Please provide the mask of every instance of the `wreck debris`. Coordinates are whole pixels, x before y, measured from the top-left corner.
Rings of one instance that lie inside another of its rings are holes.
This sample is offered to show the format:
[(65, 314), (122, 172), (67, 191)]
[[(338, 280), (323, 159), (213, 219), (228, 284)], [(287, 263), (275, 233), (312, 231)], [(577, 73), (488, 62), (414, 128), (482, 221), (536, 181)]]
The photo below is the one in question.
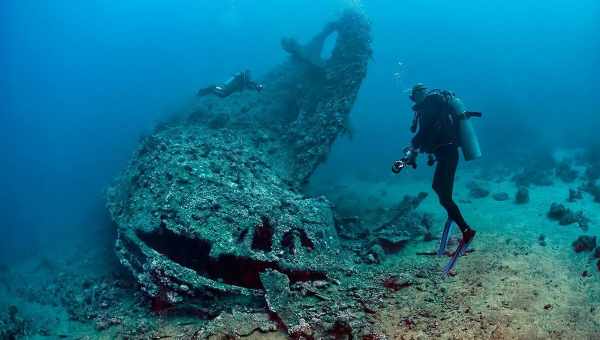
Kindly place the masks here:
[(508, 193), (504, 192), (493, 193), (492, 198), (496, 201), (505, 201), (509, 199), (509, 197)]
[(531, 164), (530, 167), (524, 169), (519, 173), (512, 177), (512, 181), (519, 187), (529, 187), (533, 185), (540, 186), (549, 186), (553, 184), (552, 176), (553, 174), (551, 168), (547, 168), (546, 166), (536, 166), (536, 164)]
[(14, 305), (9, 305), (6, 312), (6, 316), (0, 314), (0, 339), (16, 339), (22, 337), (26, 335), (27, 327), (27, 321), (20, 317), (18, 308)]
[(545, 235), (541, 234), (538, 237), (538, 244), (543, 247), (547, 246), (546, 239)]
[(571, 165), (568, 160), (564, 160), (562, 161), (557, 163), (555, 169), (555, 173), (556, 177), (560, 178), (563, 182), (567, 183), (571, 183), (575, 181), (578, 177), (579, 176), (578, 172), (571, 167)]
[(520, 186), (515, 196), (515, 203), (518, 204), (525, 204), (529, 202), (530, 198), (529, 193), (529, 189), (524, 186)]
[(581, 190), (586, 192), (591, 195), (594, 199), (594, 201), (600, 203), (600, 185), (596, 183), (596, 180), (588, 180), (581, 188)]
[(574, 212), (570, 209), (566, 207), (562, 204), (556, 203), (552, 203), (552, 204), (548, 213), (548, 216), (550, 219), (558, 221), (560, 225), (568, 225), (572, 224), (577, 223), (582, 230), (587, 231), (589, 224), (589, 220), (582, 211)]
[(191, 339), (209, 339), (215, 337), (219, 339), (237, 339), (241, 337), (248, 337), (255, 333), (261, 333), (274, 332), (278, 330), (278, 326), (275, 321), (271, 320), (268, 314), (264, 313), (248, 313), (235, 309), (230, 312), (222, 312), (204, 327), (195, 331)]
[(392, 275), (385, 279), (383, 283), (384, 287), (395, 292), (407, 287), (411, 286), (411, 285), (414, 280), (414, 278), (413, 278), (408, 275), (401, 275), (397, 274), (399, 275)]
[(383, 247), (379, 244), (373, 244), (369, 249), (367, 254), (366, 257), (366, 263), (373, 264), (378, 264), (383, 262), (385, 258), (386, 254), (386, 253)]
[(406, 195), (396, 208), (391, 211), (387, 220), (382, 223), (371, 231), (369, 235), (369, 243), (370, 253), (375, 260), (367, 259), (373, 263), (381, 263), (383, 254), (381, 250), (386, 254), (397, 252), (408, 242), (415, 239), (419, 236), (429, 234), (432, 223), (430, 214), (415, 213), (415, 210), (428, 195), (424, 191), (415, 196)]
[(569, 191), (569, 195), (567, 201), (572, 203), (582, 199), (583, 197), (582, 191), (578, 189), (574, 189), (570, 188)]
[(227, 98), (206, 98), (187, 120), (168, 123), (144, 140), (128, 167), (107, 193), (108, 208), (117, 227), (116, 253), (122, 265), (132, 273), (143, 290), (160, 307), (222, 294), (246, 297), (249, 304), (263, 305), (264, 284), (260, 273), (277, 272), (287, 277), (291, 283), (326, 279), (329, 270), (344, 263), (335, 257), (339, 245), (331, 204), (323, 197), (307, 197), (301, 194), (301, 187), (327, 155), (332, 144), (342, 131), (366, 72), (371, 53), (369, 24), (361, 14), (348, 10), (331, 27), (318, 35), (317, 40), (336, 32), (337, 40), (330, 58), (309, 67), (294, 57), (265, 76), (265, 91), (259, 94), (248, 92), (237, 93)]
[(596, 246), (596, 237), (594, 236), (582, 235), (575, 240), (572, 245), (576, 253), (583, 252), (588, 252), (593, 250)]
[(471, 182), (467, 183), (467, 187), (469, 190), (470, 196), (473, 198), (482, 198), (487, 197), (490, 193), (490, 191), (482, 185), (482, 183), (475, 181), (469, 181)]
[(304, 321), (293, 309), (291, 302), (290, 280), (286, 275), (273, 270), (266, 270), (260, 274), (261, 279), (265, 292), (265, 301), (266, 299), (268, 309), (281, 321), (291, 336), (301, 335), (310, 336), (310, 334), (303, 334), (297, 332), (306, 331), (306, 327), (303, 327)]
[(592, 255), (593, 258), (600, 259), (600, 246), (597, 246), (593, 252)]

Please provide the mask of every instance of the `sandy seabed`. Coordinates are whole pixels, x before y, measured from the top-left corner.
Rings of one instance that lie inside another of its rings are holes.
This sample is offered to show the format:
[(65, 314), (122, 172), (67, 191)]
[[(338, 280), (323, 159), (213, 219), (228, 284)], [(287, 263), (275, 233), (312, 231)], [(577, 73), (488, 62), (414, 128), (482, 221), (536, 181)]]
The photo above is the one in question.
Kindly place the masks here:
[[(460, 205), (467, 220), (479, 232), (473, 244), (474, 252), (459, 260), (456, 276), (402, 290), (390, 299), (388, 306), (377, 314), (384, 326), (386, 336), (396, 339), (600, 339), (600, 275), (589, 253), (575, 254), (571, 244), (580, 234), (600, 235), (598, 221), (600, 205), (587, 196), (576, 203), (566, 203), (570, 188), (578, 187), (578, 183), (565, 184), (556, 179), (554, 186), (530, 188), (531, 202), (518, 206), (512, 199), (516, 190), (514, 183), (507, 181), (487, 184), (492, 193), (505, 192), (510, 194), (512, 200), (496, 201), (490, 196), (480, 199), (469, 198), (466, 188), (468, 173), (459, 173), (455, 191), (455, 199)], [(388, 259), (384, 265), (401, 268), (403, 264), (421, 264), (425, 267), (437, 262), (440, 271), (446, 260), (428, 256), (416, 256), (417, 252), (434, 251), (437, 242), (415, 242), (395, 256)], [(586, 233), (575, 225), (562, 226), (546, 217), (552, 202), (562, 203), (574, 210), (583, 210), (592, 221)], [(386, 192), (428, 191), (429, 182), (412, 181), (387, 188)], [(418, 209), (434, 213), (439, 226), (443, 225), (444, 217), (434, 197), (430, 196)], [(544, 234), (545, 245), (538, 239)], [(374, 186), (368, 190), (383, 190)]]
[[(468, 221), (479, 232), (473, 244), (475, 251), (460, 259), (455, 276), (445, 279), (431, 272), (439, 272), (448, 259), (416, 254), (436, 250), (437, 241), (411, 243), (398, 253), (387, 257), (379, 266), (383, 273), (400, 273), (420, 269), (427, 274), (416, 284), (385, 294), (382, 306), (374, 310), (371, 316), (388, 339), (600, 339), (600, 273), (589, 253), (574, 253), (571, 243), (581, 234), (600, 235), (600, 205), (587, 196), (575, 203), (566, 202), (569, 188), (578, 187), (578, 183), (565, 184), (556, 179), (554, 186), (530, 188), (531, 202), (518, 206), (512, 199), (516, 190), (514, 183), (507, 181), (485, 183), (492, 193), (505, 192), (511, 196), (511, 200), (497, 201), (490, 196), (479, 199), (469, 197), (466, 187), (469, 177), (469, 169), (459, 172), (454, 195)], [(374, 182), (353, 178), (344, 180), (346, 187), (365, 197), (376, 197), (388, 205), (397, 202), (406, 194), (412, 194), (422, 191), (431, 192), (429, 180), (407, 176), (408, 177)], [(56, 333), (66, 338), (87, 339), (103, 339), (124, 338), (116, 327), (100, 331), (92, 325), (71, 320), (60, 307), (38, 306), (38, 312), (54, 320), (48, 337), (38, 335), (25, 338), (56, 338)], [(575, 225), (562, 226), (546, 217), (552, 202), (559, 202), (575, 210), (583, 210), (591, 221), (589, 230), (585, 232)], [(149, 338), (160, 339), (186, 338), (181, 331), (182, 319), (158, 318), (159, 331)], [(440, 233), (445, 217), (434, 195), (430, 195), (418, 209), (433, 214), (436, 226), (434, 233)], [(239, 339), (286, 339), (286, 335), (281, 332), (262, 333), (257, 331)], [(14, 303), (16, 298), (0, 293), (0, 305)], [(540, 242), (540, 235), (544, 235), (544, 243)]]

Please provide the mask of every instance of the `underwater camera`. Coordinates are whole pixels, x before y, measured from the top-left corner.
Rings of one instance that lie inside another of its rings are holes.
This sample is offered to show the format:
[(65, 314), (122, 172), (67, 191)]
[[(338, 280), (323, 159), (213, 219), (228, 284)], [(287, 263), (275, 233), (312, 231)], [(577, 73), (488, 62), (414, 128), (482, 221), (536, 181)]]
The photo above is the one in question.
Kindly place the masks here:
[(418, 152), (412, 148), (408, 147), (403, 150), (405, 154), (403, 158), (394, 162), (392, 166), (392, 172), (396, 174), (400, 173), (401, 170), (409, 165), (410, 165), (414, 168), (416, 168), (416, 158), (418, 154)]
[(393, 163), (392, 168), (392, 172), (396, 174), (400, 173), (402, 169), (406, 167), (407, 165), (406, 160), (402, 159), (403, 160), (398, 160)]

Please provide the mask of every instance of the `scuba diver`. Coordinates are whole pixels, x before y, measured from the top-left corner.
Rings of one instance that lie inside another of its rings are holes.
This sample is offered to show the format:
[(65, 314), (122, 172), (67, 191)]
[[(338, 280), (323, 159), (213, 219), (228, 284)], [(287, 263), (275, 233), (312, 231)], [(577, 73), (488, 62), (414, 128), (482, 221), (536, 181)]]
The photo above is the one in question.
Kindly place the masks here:
[(432, 187), (438, 196), (440, 203), (448, 213), (448, 219), (445, 225), (437, 255), (441, 256), (445, 254), (450, 230), (453, 222), (457, 224), (462, 233), (462, 239), (448, 264), (444, 268), (444, 275), (450, 275), (454, 268), (459, 256), (464, 255), (477, 232), (465, 221), (459, 208), (452, 198), (455, 176), (459, 158), (458, 147), (462, 149), (465, 160), (472, 160), (480, 157), (481, 153), (477, 139), (472, 126), (468, 119), (472, 117), (481, 117), (481, 113), (465, 111), (461, 101), (451, 92), (444, 90), (429, 90), (422, 84), (418, 84), (413, 87), (409, 98), (415, 103), (413, 107), (414, 115), (410, 130), (415, 133), (410, 146), (404, 149), (405, 154), (403, 158), (394, 162), (392, 169), (393, 173), (398, 173), (407, 166), (417, 167), (416, 159), (419, 152), (428, 154), (428, 165), (437, 164), (434, 174)]
[(251, 74), (249, 70), (237, 73), (224, 83), (220, 85), (213, 85), (203, 88), (198, 91), (198, 96), (202, 97), (203, 96), (211, 95), (212, 94), (222, 98), (226, 97), (236, 92), (240, 92), (249, 89), (255, 90), (259, 92), (263, 89), (263, 85), (255, 82), (251, 79)]

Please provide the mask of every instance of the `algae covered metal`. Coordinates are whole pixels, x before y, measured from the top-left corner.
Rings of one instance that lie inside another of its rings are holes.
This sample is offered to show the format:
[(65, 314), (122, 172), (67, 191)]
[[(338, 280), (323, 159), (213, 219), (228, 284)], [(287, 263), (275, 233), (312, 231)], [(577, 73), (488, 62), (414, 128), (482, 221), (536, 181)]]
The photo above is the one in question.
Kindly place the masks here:
[[(329, 24), (309, 43), (302, 45), (291, 39), (282, 40), (282, 45), (290, 55), (289, 60), (275, 68), (265, 76), (263, 93), (242, 92), (223, 99), (207, 98), (189, 117), (165, 125), (143, 140), (127, 168), (107, 192), (108, 207), (118, 231), (116, 250), (120, 262), (134, 275), (144, 291), (151, 296), (172, 303), (207, 294), (222, 294), (253, 297), (265, 294), (260, 273), (276, 271), (287, 276), (291, 283), (325, 279), (329, 269), (344, 263), (335, 257), (340, 248), (331, 205), (325, 197), (305, 197), (300, 188), (327, 155), (336, 137), (347, 129), (347, 120), (366, 72), (371, 53), (369, 24), (361, 14), (348, 10), (336, 21)], [(337, 31), (337, 41), (330, 58), (317, 60), (326, 38)]]

